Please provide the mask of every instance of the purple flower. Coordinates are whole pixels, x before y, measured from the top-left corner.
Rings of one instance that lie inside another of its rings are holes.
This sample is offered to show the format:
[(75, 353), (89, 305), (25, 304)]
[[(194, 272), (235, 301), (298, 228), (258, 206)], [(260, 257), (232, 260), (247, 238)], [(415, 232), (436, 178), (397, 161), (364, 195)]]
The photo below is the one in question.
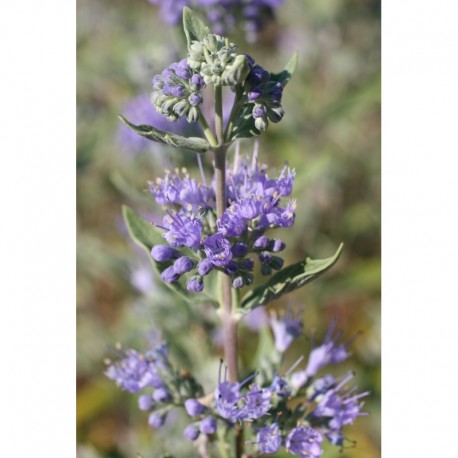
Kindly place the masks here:
[(239, 410), (238, 417), (237, 419), (241, 421), (252, 421), (265, 415), (270, 410), (271, 404), (271, 390), (259, 388), (257, 384), (253, 384), (250, 388), (246, 395), (241, 398), (243, 404)]
[(234, 422), (237, 420), (239, 410), (237, 404), (240, 398), (240, 389), (241, 385), (236, 382), (229, 382), (225, 381), (219, 383), (215, 391), (215, 398), (216, 408), (218, 412), (221, 417)]
[(257, 445), (260, 452), (266, 454), (272, 454), (277, 453), (280, 449), (282, 443), (282, 439), (280, 433), (277, 423), (273, 423), (272, 425), (261, 428), (258, 429), (257, 440)]
[(215, 399), (216, 409), (220, 416), (232, 422), (241, 421), (251, 421), (261, 417), (267, 413), (271, 406), (271, 392), (267, 389), (261, 389), (254, 383), (245, 395), (240, 393), (241, 388), (254, 378), (254, 374), (240, 383), (236, 382), (221, 382), (221, 370), (220, 368), (219, 382), (215, 392)]
[(157, 179), (155, 183), (149, 182), (150, 190), (159, 205), (167, 206), (168, 205), (177, 204), (187, 208), (189, 204), (194, 211), (201, 206), (205, 208), (209, 207), (214, 204), (214, 193), (213, 189), (197, 182), (195, 179), (191, 179), (186, 169), (182, 169), (183, 175), (182, 177), (178, 171), (173, 172), (167, 171), (164, 179)]
[(230, 242), (221, 234), (218, 233), (211, 235), (204, 240), (204, 250), (207, 256), (212, 262), (215, 266), (219, 267), (223, 267), (227, 265), (232, 258), (231, 246)]
[(368, 392), (358, 394), (354, 394), (355, 387), (344, 394), (338, 393), (341, 389), (354, 375), (349, 373), (338, 385), (326, 392), (322, 396), (318, 398), (318, 403), (312, 414), (316, 418), (328, 418), (328, 427), (334, 431), (340, 431), (345, 425), (352, 424), (358, 416), (367, 415), (367, 413), (361, 411), (363, 404), (357, 401), (368, 395)]
[(304, 426), (300, 426), (290, 431), (285, 444), (287, 450), (294, 455), (298, 455), (302, 458), (316, 458), (320, 457), (322, 453), (321, 444), (323, 439), (321, 434), (316, 430), (310, 427)]
[(276, 315), (272, 315), (270, 321), (271, 326), (274, 334), (275, 342), (275, 346), (278, 351), (282, 353), (290, 346), (294, 339), (300, 336), (303, 327), (303, 323), (301, 319), (292, 317), (284, 317), (277, 321)]
[(185, 246), (189, 248), (196, 249), (200, 249), (202, 230), (202, 222), (194, 217), (194, 215), (188, 216), (180, 214), (169, 213), (166, 217), (164, 223), (169, 225), (169, 230), (163, 236), (172, 246), (177, 247)]
[(278, 396), (283, 398), (287, 397), (291, 394), (291, 390), (289, 389), (287, 381), (283, 378), (281, 377), (277, 374), (276, 373), (271, 384), (270, 388), (269, 388), (271, 392)]
[(198, 401), (195, 399), (187, 399), (184, 404), (184, 406), (187, 412), (191, 417), (195, 417), (201, 415), (207, 408)]
[(336, 320), (333, 320), (330, 324), (322, 344), (311, 351), (308, 361), (306, 369), (293, 374), (291, 381), (294, 387), (298, 389), (302, 386), (321, 369), (327, 365), (340, 363), (349, 357), (348, 348), (352, 340), (349, 341), (344, 344), (337, 344), (336, 340), (340, 337), (340, 333), (333, 337), (333, 333), (336, 325)]
[(195, 425), (192, 424), (186, 427), (183, 434), (186, 439), (191, 441), (195, 441), (198, 437), (200, 433), (199, 428)]
[(242, 235), (246, 228), (246, 223), (244, 219), (235, 211), (235, 207), (232, 206), (224, 212), (222, 216), (217, 221), (218, 231), (225, 236), (230, 237), (236, 237)]
[(213, 417), (205, 417), (200, 423), (200, 431), (205, 434), (212, 434), (216, 432), (217, 428), (217, 423), (215, 418)]
[(153, 363), (147, 359), (144, 355), (138, 353), (134, 350), (126, 350), (125, 353), (126, 357), (119, 362), (111, 364), (106, 371), (105, 375), (116, 382), (119, 387), (132, 393), (136, 393), (146, 387), (157, 387), (162, 386), (162, 382)]

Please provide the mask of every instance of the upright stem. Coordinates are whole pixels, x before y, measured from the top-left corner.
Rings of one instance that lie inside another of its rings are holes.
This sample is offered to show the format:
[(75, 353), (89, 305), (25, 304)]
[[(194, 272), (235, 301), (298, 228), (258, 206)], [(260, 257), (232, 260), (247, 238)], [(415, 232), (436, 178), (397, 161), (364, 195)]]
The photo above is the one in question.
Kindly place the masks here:
[[(237, 366), (237, 319), (233, 313), (232, 292), (232, 287), (230, 277), (221, 272), (222, 286), (222, 305), (221, 316), (223, 331), (224, 351), (225, 359), (228, 369), (228, 380), (231, 382), (237, 382), (239, 378)], [(216, 205), (217, 217), (221, 217), (226, 209), (226, 156), (227, 148), (224, 144), (224, 132), (222, 102), (222, 86), (215, 86), (215, 131), (218, 144), (217, 148), (212, 148), (214, 153), (216, 193)], [(243, 429), (237, 429), (236, 436), (236, 458), (241, 457), (243, 452)]]

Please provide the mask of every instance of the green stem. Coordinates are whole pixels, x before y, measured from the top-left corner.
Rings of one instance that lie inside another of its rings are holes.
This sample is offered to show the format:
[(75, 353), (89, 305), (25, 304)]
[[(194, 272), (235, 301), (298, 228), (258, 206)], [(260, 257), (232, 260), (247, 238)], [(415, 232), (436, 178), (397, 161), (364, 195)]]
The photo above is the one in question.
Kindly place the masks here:
[(218, 141), (218, 145), (221, 146), (224, 142), (223, 118), (222, 95), (222, 86), (218, 85), (215, 88), (215, 128), (216, 136)]
[(209, 143), (212, 148), (216, 148), (218, 145), (218, 143), (213, 133), (208, 124), (208, 123), (201, 110), (199, 108), (199, 122), (201, 126), (205, 136)]
[(243, 105), (241, 98), (243, 91), (240, 87), (236, 87), (236, 95), (234, 104), (232, 108), (226, 128), (224, 135), (225, 141), (228, 142), (232, 133), (233, 126), (236, 116), (240, 111)]

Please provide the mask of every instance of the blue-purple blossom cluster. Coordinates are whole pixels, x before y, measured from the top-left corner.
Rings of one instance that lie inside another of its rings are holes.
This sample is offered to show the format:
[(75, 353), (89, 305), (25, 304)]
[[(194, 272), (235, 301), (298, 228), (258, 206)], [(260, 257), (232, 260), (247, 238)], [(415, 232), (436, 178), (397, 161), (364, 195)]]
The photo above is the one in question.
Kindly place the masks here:
[(159, 75), (155, 75), (153, 79), (153, 91), (151, 97), (152, 102), (158, 112), (166, 116), (169, 121), (176, 121), (185, 116), (189, 122), (194, 122), (198, 120), (199, 116), (199, 106), (203, 101), (201, 92), (205, 85), (203, 78), (192, 69), (188, 64), (186, 58), (180, 61), (172, 64), (168, 67)]
[[(188, 372), (176, 370), (170, 362), (167, 345), (161, 344), (143, 354), (133, 350), (124, 350), (120, 361), (109, 364), (105, 374), (117, 383), (120, 388), (135, 394), (139, 393), (138, 404), (140, 410), (149, 412), (148, 424), (156, 429), (163, 425), (170, 410), (179, 406), (185, 410), (191, 421), (182, 432), (186, 440), (195, 441), (201, 434), (214, 435), (219, 427), (231, 428), (240, 423), (248, 422), (253, 425), (256, 435), (255, 445), (259, 452), (267, 454), (277, 453), (283, 446), (287, 452), (305, 458), (320, 457), (322, 453), (322, 443), (325, 438), (333, 444), (342, 447), (347, 439), (343, 431), (344, 427), (353, 423), (358, 416), (365, 415), (361, 401), (368, 393), (357, 393), (355, 388), (345, 388), (355, 374), (350, 373), (338, 378), (328, 374), (315, 379), (317, 372), (328, 365), (340, 362), (348, 357), (348, 343), (340, 344), (337, 340), (339, 335), (333, 336), (336, 324), (334, 320), (329, 327), (322, 344), (314, 347), (310, 353), (305, 370), (291, 373), (294, 367), (283, 376), (276, 373), (270, 378), (253, 374), (241, 382), (228, 382), (225, 374), (222, 378), (222, 364), (220, 365), (219, 378), (213, 397), (204, 395), (201, 387)], [(300, 320), (289, 317), (271, 320), (278, 350), (283, 353), (302, 328)]]
[(168, 413), (177, 406), (183, 407), (194, 422), (187, 426), (184, 431), (185, 439), (194, 440), (201, 434), (212, 434), (216, 432), (217, 426), (216, 418), (209, 413), (209, 409), (195, 398), (203, 395), (202, 388), (198, 385), (190, 374), (184, 371), (178, 371), (170, 364), (167, 345), (162, 343), (153, 349), (144, 353), (140, 353), (133, 349), (123, 350), (120, 361), (114, 362), (108, 361), (109, 365), (105, 373), (107, 377), (115, 381), (120, 388), (135, 394), (141, 393), (138, 399), (138, 406), (140, 410), (149, 412), (148, 423), (152, 428), (159, 428), (164, 425)]
[(181, 21), (183, 7), (186, 6), (190, 7), (205, 14), (207, 19), (215, 33), (222, 34), (231, 34), (237, 26), (244, 30), (248, 41), (255, 41), (259, 32), (264, 28), (268, 21), (274, 18), (275, 9), (279, 7), (285, 0), (148, 0), (151, 4), (160, 6), (160, 13), (162, 18), (167, 24), (176, 25)]
[[(345, 426), (353, 423), (358, 416), (367, 414), (362, 412), (363, 404), (359, 400), (368, 395), (368, 392), (356, 393), (356, 387), (346, 391), (345, 387), (355, 374), (350, 373), (338, 379), (329, 374), (317, 379), (313, 378), (319, 370), (330, 364), (335, 364), (344, 360), (349, 356), (348, 343), (340, 345), (337, 341), (339, 335), (332, 337), (337, 323), (333, 321), (329, 327), (322, 345), (313, 348), (309, 356), (306, 369), (281, 377), (277, 374), (267, 389), (271, 393), (270, 418), (276, 418), (273, 422), (267, 418), (259, 418), (260, 422), (264, 420), (264, 425), (257, 429), (256, 446), (261, 453), (272, 454), (278, 452), (282, 445), (292, 454), (308, 458), (321, 456), (322, 452), (321, 443), (326, 437), (332, 444), (343, 447), (346, 437), (342, 431)], [(292, 333), (285, 332), (291, 325), (291, 318), (277, 319), (272, 320), (277, 349), (280, 341), (282, 349), (288, 347), (292, 337), (297, 337), (300, 326), (297, 319), (294, 323)], [(296, 406), (291, 411), (285, 399), (296, 399)], [(220, 383), (218, 389), (230, 393), (226, 382)], [(226, 401), (224, 405), (224, 414), (228, 410)], [(306, 380), (302, 376), (303, 372), (307, 374)], [(301, 381), (298, 386), (298, 376)], [(277, 330), (282, 327), (281, 333)], [(218, 401), (216, 402), (218, 412)]]
[(265, 166), (259, 166), (255, 160), (250, 166), (247, 161), (239, 161), (237, 157), (233, 168), (228, 171), (226, 179), (227, 208), (220, 218), (216, 217), (214, 188), (191, 178), (186, 170), (182, 171), (167, 172), (165, 177), (149, 184), (151, 191), (157, 202), (167, 210), (162, 227), (164, 231), (163, 236), (169, 245), (156, 245), (152, 250), (152, 257), (164, 266), (161, 277), (164, 282), (175, 282), (185, 274), (190, 274), (186, 284), (188, 291), (201, 292), (205, 284), (203, 278), (213, 270), (221, 271), (230, 276), (233, 288), (239, 288), (252, 283), (255, 263), (253, 255), (259, 259), (261, 273), (266, 276), (283, 267), (283, 259), (277, 255), (285, 248), (284, 242), (278, 239), (270, 239), (263, 234), (269, 228), (279, 227), (283, 228), (290, 227), (294, 223), (296, 205), (294, 200), (283, 202), (283, 198), (291, 194), (295, 173), (286, 164), (276, 178), (269, 177)]

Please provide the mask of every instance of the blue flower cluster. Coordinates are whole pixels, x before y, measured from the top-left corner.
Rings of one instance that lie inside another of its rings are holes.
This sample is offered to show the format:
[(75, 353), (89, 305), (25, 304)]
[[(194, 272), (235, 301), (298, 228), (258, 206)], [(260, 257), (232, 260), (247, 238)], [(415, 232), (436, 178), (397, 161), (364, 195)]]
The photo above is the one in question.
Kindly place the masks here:
[[(346, 391), (345, 386), (355, 375), (351, 373), (337, 379), (329, 374), (315, 380), (314, 377), (318, 371), (328, 365), (338, 363), (346, 359), (350, 355), (348, 351), (349, 342), (342, 344), (337, 342), (339, 335), (333, 336), (336, 322), (330, 324), (322, 345), (313, 348), (309, 355), (306, 369), (281, 377), (277, 374), (268, 388), (272, 396), (271, 406), (269, 413), (271, 418), (277, 418), (273, 423), (258, 417), (266, 423), (258, 429), (256, 443), (258, 450), (263, 453), (278, 453), (283, 443), (286, 450), (292, 454), (307, 458), (322, 456), (321, 444), (325, 436), (334, 445), (343, 446), (346, 438), (342, 431), (344, 426), (352, 424), (358, 416), (367, 415), (362, 410), (363, 405), (359, 400), (369, 394), (366, 392), (356, 394), (356, 387)], [(283, 352), (298, 334), (302, 327), (299, 320), (288, 317), (279, 320), (275, 316), (272, 320), (276, 349)], [(292, 398), (302, 401), (291, 410), (284, 400)], [(224, 381), (219, 386), (225, 391), (229, 392)], [(223, 405), (227, 411), (227, 403)]]
[[(256, 382), (256, 374), (250, 376), (241, 382), (228, 382), (225, 374), (222, 378), (222, 364), (220, 365), (219, 378), (213, 397), (204, 395), (201, 387), (188, 372), (176, 370), (170, 363), (167, 346), (163, 343), (144, 353), (125, 349), (119, 362), (109, 364), (106, 375), (117, 383), (119, 387), (132, 393), (141, 393), (138, 399), (138, 405), (141, 410), (150, 412), (147, 423), (156, 429), (163, 425), (170, 410), (179, 406), (186, 411), (191, 421), (183, 432), (185, 438), (194, 442), (201, 434), (213, 435), (219, 427), (230, 428), (239, 423), (248, 422), (254, 426), (256, 433), (255, 444), (259, 452), (269, 454), (277, 453), (283, 447), (291, 454), (306, 458), (319, 457), (322, 453), (321, 444), (325, 438), (335, 445), (343, 446), (346, 439), (342, 428), (353, 423), (358, 416), (365, 415), (360, 399), (367, 396), (368, 392), (356, 393), (356, 387), (349, 390), (345, 388), (354, 375), (350, 373), (338, 379), (329, 374), (315, 379), (316, 373), (327, 365), (341, 362), (349, 356), (348, 348), (349, 342), (343, 344), (337, 343), (338, 335), (333, 336), (336, 324), (334, 320), (329, 327), (322, 344), (313, 348), (309, 355), (306, 369), (280, 376), (277, 372), (272, 378), (264, 378), (261, 383)], [(278, 318), (271, 319), (277, 350), (283, 353), (302, 328), (300, 320), (289, 317)], [(291, 398), (295, 401), (292, 406), (288, 405)]]
[(233, 32), (236, 26), (242, 28), (245, 32), (248, 41), (255, 41), (259, 32), (264, 28), (268, 21), (274, 17), (274, 12), (285, 0), (148, 0), (152, 4), (160, 6), (160, 13), (163, 20), (167, 23), (173, 25), (177, 25), (181, 20), (183, 6), (189, 6), (197, 11), (201, 11), (205, 14), (207, 19), (215, 33), (222, 34), (229, 34)]
[(295, 173), (288, 166), (284, 167), (276, 178), (268, 177), (266, 166), (259, 166), (255, 160), (250, 166), (246, 160), (240, 161), (236, 158), (234, 167), (228, 171), (226, 179), (227, 209), (220, 218), (216, 217), (214, 188), (191, 178), (186, 171), (167, 172), (165, 177), (149, 184), (151, 191), (157, 202), (165, 208), (167, 213), (163, 221), (163, 236), (169, 245), (154, 245), (151, 254), (158, 263), (167, 263), (161, 277), (164, 282), (176, 282), (182, 275), (190, 273), (186, 286), (189, 291), (197, 292), (202, 291), (204, 284), (203, 278), (213, 270), (219, 270), (230, 276), (233, 288), (239, 288), (252, 283), (255, 260), (249, 255), (257, 255), (262, 275), (271, 275), (274, 270), (279, 270), (283, 265), (283, 259), (276, 254), (285, 249), (285, 244), (280, 239), (270, 239), (263, 234), (268, 228), (279, 227), (289, 227), (293, 224), (295, 216), (295, 201), (282, 202), (282, 198), (291, 195)]
[(185, 116), (189, 122), (194, 122), (198, 120), (199, 116), (199, 106), (203, 101), (201, 92), (205, 85), (203, 78), (193, 70), (188, 64), (186, 58), (180, 61), (172, 64), (168, 67), (159, 75), (155, 75), (153, 79), (153, 91), (151, 97), (152, 102), (158, 112), (166, 116), (168, 120), (175, 121)]

